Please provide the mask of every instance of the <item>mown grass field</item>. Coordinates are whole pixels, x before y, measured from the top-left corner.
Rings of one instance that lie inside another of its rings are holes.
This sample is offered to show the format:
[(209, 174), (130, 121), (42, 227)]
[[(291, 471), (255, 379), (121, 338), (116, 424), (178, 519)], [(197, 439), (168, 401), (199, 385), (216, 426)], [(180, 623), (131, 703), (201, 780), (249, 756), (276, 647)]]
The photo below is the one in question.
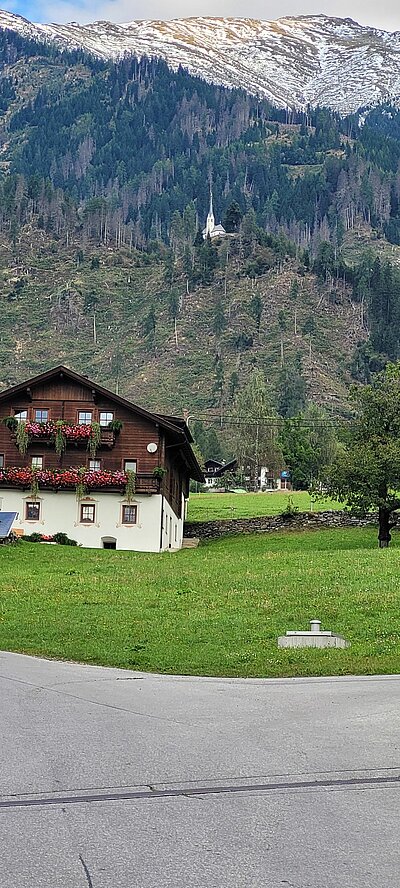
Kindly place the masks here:
[(276, 491), (277, 492), (235, 494), (231, 493), (191, 493), (188, 508), (188, 521), (200, 521), (249, 517), (273, 516), (282, 513), (286, 508), (290, 499), (299, 511), (318, 511), (341, 508), (340, 504), (328, 499), (312, 499), (308, 492), (295, 492), (291, 493)]
[[(175, 554), (153, 555), (67, 548), (25, 543), (0, 549), (0, 648), (50, 657), (169, 673), (239, 676), (275, 676), (389, 673), (400, 672), (400, 537), (395, 535), (390, 550), (378, 550), (374, 528), (295, 533), (291, 532), (230, 538)], [(308, 628), (310, 618), (321, 618), (324, 627), (345, 635), (352, 644), (349, 650), (327, 651), (304, 650), (278, 651), (276, 637), (288, 629)]]

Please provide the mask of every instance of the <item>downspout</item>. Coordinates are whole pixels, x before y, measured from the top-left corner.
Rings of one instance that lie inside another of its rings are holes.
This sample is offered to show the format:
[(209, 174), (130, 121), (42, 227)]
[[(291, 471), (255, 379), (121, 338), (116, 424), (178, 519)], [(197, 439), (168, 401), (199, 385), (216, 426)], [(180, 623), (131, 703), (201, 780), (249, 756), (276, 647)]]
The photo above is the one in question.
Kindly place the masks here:
[[(163, 479), (161, 483), (162, 485), (161, 513), (160, 536), (160, 551), (163, 551), (163, 529), (164, 507), (164, 494), (163, 489), (164, 481)], [(161, 436), (161, 431), (159, 426), (159, 439), (160, 455), (160, 459), (159, 464), (164, 467), (165, 459), (165, 435)]]

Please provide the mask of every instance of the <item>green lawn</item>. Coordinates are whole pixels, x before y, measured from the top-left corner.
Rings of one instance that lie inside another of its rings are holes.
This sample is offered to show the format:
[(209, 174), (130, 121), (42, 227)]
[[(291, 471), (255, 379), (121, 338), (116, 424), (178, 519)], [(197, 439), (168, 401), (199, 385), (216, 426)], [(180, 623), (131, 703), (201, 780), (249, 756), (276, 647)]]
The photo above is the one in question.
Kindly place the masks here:
[(229, 493), (191, 493), (188, 506), (188, 521), (197, 521), (232, 518), (270, 516), (278, 514), (285, 510), (290, 497), (299, 511), (317, 511), (341, 508), (341, 505), (329, 499), (312, 500), (308, 492), (299, 492), (289, 493), (276, 491), (278, 492), (233, 494)]
[[(258, 676), (322, 675), (354, 673), (388, 673), (400, 671), (400, 537), (395, 536), (390, 550), (377, 549), (376, 530), (367, 528), (296, 532), (229, 538), (175, 554), (153, 555), (68, 548), (24, 543), (0, 549), (0, 648), (74, 660), (169, 673)], [(322, 619), (324, 627), (343, 634), (353, 643), (349, 650), (327, 651), (277, 651), (276, 637), (288, 629), (308, 628), (310, 618)]]

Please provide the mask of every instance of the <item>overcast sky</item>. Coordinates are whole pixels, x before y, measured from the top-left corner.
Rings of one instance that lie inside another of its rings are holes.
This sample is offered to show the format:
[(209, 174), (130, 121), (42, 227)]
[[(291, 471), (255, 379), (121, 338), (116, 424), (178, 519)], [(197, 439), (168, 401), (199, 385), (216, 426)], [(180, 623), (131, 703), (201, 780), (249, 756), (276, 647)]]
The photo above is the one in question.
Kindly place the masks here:
[(118, 22), (127, 22), (135, 19), (154, 18), (167, 19), (199, 15), (228, 16), (242, 16), (271, 20), (286, 15), (324, 14), (341, 17), (350, 17), (361, 23), (393, 31), (400, 30), (399, 0), (385, 0), (379, 4), (374, 0), (264, 0), (199, 0), (148, 0), (145, 6), (140, 0), (4, 0), (0, 0), (0, 7), (23, 15), (33, 21), (56, 22), (78, 21), (83, 23), (102, 19)]

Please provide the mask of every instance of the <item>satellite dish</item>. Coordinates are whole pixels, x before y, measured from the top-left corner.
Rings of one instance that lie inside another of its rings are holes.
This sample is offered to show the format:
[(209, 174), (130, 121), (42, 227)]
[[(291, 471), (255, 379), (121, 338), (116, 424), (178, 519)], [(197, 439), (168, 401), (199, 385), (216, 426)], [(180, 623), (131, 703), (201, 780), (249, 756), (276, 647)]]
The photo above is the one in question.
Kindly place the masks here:
[(156, 443), (152, 442), (147, 445), (147, 451), (152, 454), (156, 453), (158, 449), (158, 447)]

